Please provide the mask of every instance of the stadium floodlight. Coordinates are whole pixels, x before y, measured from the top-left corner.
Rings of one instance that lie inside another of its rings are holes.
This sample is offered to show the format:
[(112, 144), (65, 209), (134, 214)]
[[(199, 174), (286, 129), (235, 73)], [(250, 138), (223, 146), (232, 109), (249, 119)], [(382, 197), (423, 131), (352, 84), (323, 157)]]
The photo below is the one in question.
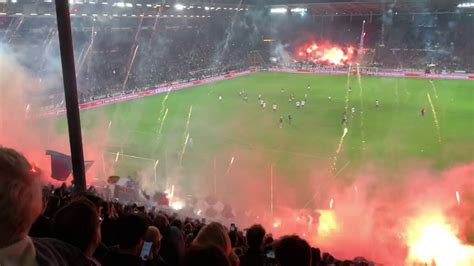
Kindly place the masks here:
[(287, 8), (282, 7), (280, 8), (272, 8), (270, 9), (270, 13), (275, 14), (283, 14), (288, 12)]
[(181, 4), (175, 4), (174, 7), (176, 10), (184, 10), (185, 8), (185, 6)]
[(291, 11), (289, 12), (296, 13), (303, 13), (307, 12), (307, 8), (293, 8), (289, 10)]
[(461, 3), (456, 6), (459, 8), (474, 8), (474, 2), (469, 3), (465, 2), (467, 3)]
[(203, 8), (208, 11), (209, 9), (210, 11), (210, 7), (206, 6)]
[(113, 4), (114, 7), (118, 7), (123, 8), (125, 7), (125, 3), (123, 2), (117, 2)]

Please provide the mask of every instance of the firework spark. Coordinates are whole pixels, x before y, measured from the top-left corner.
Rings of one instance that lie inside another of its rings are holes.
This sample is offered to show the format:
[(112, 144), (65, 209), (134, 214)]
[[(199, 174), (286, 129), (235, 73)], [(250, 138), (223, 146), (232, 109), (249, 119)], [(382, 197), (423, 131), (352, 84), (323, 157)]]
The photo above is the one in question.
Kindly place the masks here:
[(440, 129), (439, 120), (438, 120), (436, 111), (432, 101), (431, 97), (429, 93), (427, 93), (427, 95), (431, 108), (433, 114), (434, 122), (437, 130), (438, 140), (438, 141), (441, 145), (442, 140), (441, 139)]

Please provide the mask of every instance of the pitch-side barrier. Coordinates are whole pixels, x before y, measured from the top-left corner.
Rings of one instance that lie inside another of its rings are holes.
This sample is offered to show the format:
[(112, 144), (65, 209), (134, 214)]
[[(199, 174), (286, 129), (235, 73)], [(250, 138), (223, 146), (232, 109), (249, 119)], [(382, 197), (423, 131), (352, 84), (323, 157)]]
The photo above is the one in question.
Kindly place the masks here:
[[(176, 83), (172, 83), (170, 84), (157, 86), (148, 90), (138, 92), (130, 94), (111, 97), (80, 104), (79, 106), (81, 110), (86, 109), (107, 105), (140, 98), (147, 96), (163, 93), (170, 91), (175, 91), (199, 85), (211, 83), (217, 81), (233, 78), (254, 73), (259, 71), (256, 69), (252, 69), (244, 71), (233, 72), (226, 74), (212, 77), (200, 80), (196, 80), (188, 82)], [(65, 113), (65, 107), (59, 108), (42, 113), (42, 116), (59, 115)]]
[[(409, 77), (447, 79), (455, 79), (474, 80), (474, 74), (427, 74), (415, 72), (392, 71), (388, 70), (381, 70), (361, 68), (359, 71), (361, 75), (372, 76), (398, 77)], [(347, 74), (348, 70), (325, 69), (307, 68), (269, 68), (268, 71), (273, 72), (299, 73), (304, 73), (327, 74)]]

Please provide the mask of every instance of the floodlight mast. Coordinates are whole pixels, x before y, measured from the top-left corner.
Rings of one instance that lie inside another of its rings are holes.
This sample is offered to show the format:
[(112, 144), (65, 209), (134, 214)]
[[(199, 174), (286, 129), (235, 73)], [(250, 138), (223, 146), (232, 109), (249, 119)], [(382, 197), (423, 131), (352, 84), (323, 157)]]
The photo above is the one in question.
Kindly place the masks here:
[(72, 164), (74, 188), (75, 192), (86, 191), (86, 182), (84, 160), (82, 138), (79, 107), (73, 49), (73, 44), (68, 0), (55, 0), (58, 31), (62, 69), (65, 98), (70, 148)]

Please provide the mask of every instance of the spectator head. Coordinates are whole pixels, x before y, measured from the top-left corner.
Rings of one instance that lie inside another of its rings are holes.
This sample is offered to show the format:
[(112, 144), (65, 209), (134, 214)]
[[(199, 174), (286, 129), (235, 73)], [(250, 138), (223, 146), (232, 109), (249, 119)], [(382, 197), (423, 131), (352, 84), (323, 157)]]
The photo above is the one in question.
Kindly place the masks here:
[(181, 230), (182, 231), (184, 230), (184, 226), (182, 222), (180, 222), (182, 221), (178, 219), (174, 219), (170, 224), (170, 226), (174, 226)]
[(130, 252), (138, 256), (142, 247), (145, 235), (149, 225), (147, 219), (141, 215), (135, 214), (128, 214), (120, 217), (118, 221), (119, 225), (119, 231), (118, 235), (119, 241), (119, 248)]
[(167, 231), (170, 225), (169, 226), (169, 221), (167, 217), (162, 214), (158, 214), (153, 221), (153, 225), (159, 229), (162, 234), (164, 234), (165, 231)]
[(230, 265), (229, 261), (223, 251), (219, 248), (213, 245), (207, 245), (203, 246), (199, 245), (194, 245), (187, 250), (184, 256), (182, 266), (204, 266), (202, 265), (210, 266), (228, 266)]
[(321, 252), (319, 248), (311, 248), (312, 258), (312, 265), (319, 265), (319, 264), (321, 261)]
[(265, 238), (266, 232), (262, 225), (258, 224), (254, 224), (256, 225), (253, 225), (248, 229), (246, 234), (247, 242), (250, 248), (256, 249), (260, 249), (262, 247), (264, 236)]
[(8, 148), (0, 147), (0, 241), (0, 248), (10, 245), (26, 237), (33, 223), (41, 213), (43, 205), (42, 196), (42, 190), (39, 178), (25, 157), (16, 151)]
[(149, 226), (146, 232), (145, 237), (145, 241), (150, 242), (154, 243), (153, 244), (151, 252), (153, 256), (157, 256), (161, 247), (161, 242), (162, 236), (158, 228), (154, 226)]
[(292, 236), (285, 236), (278, 240), (274, 245), (275, 255), (278, 265), (283, 266), (311, 266), (311, 248), (308, 243), (304, 240), (295, 235)]
[(100, 221), (97, 210), (94, 204), (86, 198), (82, 197), (72, 201), (57, 212), (52, 220), (52, 232), (54, 237), (79, 248), (88, 256), (92, 256), (101, 240)]
[(203, 246), (212, 245), (219, 247), (228, 257), (231, 253), (232, 249), (230, 239), (223, 225), (218, 223), (214, 222), (203, 227), (194, 240), (194, 244)]

